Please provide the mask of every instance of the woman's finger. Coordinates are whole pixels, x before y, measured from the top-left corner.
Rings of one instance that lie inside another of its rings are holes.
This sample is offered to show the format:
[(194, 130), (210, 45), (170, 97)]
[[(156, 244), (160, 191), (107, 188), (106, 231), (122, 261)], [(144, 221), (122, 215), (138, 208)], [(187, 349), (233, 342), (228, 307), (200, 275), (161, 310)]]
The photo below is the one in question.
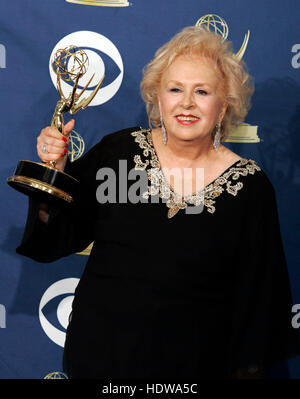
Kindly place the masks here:
[(61, 148), (63, 148), (68, 145), (68, 138), (60, 134), (58, 137), (55, 135), (44, 133), (43, 134), (41, 133), (39, 137), (38, 135), (37, 142), (37, 146), (40, 147), (42, 147), (44, 143), (45, 144), (58, 147)]
[[(58, 139), (46, 136), (39, 136), (37, 140), (37, 144), (41, 149), (44, 144), (47, 144), (47, 146), (57, 147), (61, 149), (62, 149), (67, 146), (68, 146), (68, 142), (63, 140), (60, 138)], [(49, 148), (48, 151), (50, 152)]]
[(64, 127), (64, 133), (65, 135), (69, 135), (69, 134), (73, 129), (75, 125), (75, 120), (73, 119), (69, 121)]
[[(56, 154), (60, 154), (64, 152), (66, 153), (67, 151), (67, 147), (63, 145), (62, 146), (47, 144), (49, 143), (45, 143), (43, 144), (38, 146), (38, 151), (40, 151), (42, 153)], [(46, 151), (47, 152), (43, 151), (43, 150), (43, 145)]]
[(41, 130), (40, 136), (52, 137), (53, 138), (59, 139), (63, 136), (56, 128), (49, 126), (47, 126)]

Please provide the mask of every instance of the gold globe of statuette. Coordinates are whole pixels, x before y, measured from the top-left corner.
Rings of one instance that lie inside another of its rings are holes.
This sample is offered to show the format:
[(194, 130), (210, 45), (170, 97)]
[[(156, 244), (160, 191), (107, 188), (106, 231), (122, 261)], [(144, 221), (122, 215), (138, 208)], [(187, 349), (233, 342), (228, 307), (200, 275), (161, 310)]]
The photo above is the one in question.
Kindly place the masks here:
[(207, 14), (199, 18), (195, 25), (197, 26), (201, 26), (222, 36), (224, 41), (225, 40), (227, 39), (229, 30), (226, 21), (221, 17), (215, 14)]
[(86, 73), (88, 65), (88, 58), (86, 53), (81, 49), (75, 46), (68, 46), (63, 49), (60, 49), (55, 53), (54, 58), (52, 65), (54, 72), (62, 78), (62, 80), (69, 82), (81, 77)]
[(69, 136), (69, 144), (70, 148), (68, 152), (69, 157), (71, 162), (72, 162), (80, 158), (84, 152), (85, 148), (85, 144), (83, 138), (77, 131), (73, 130), (72, 131)]
[(68, 377), (65, 373), (61, 372), (53, 372), (48, 374), (43, 378), (46, 379), (68, 379)]

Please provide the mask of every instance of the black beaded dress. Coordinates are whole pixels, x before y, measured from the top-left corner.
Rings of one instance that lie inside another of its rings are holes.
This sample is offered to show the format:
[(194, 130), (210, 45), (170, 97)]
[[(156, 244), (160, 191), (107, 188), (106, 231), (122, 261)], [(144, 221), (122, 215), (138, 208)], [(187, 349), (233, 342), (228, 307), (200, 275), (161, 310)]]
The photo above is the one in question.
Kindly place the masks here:
[[(152, 140), (151, 131), (138, 128), (129, 128), (103, 137), (96, 145), (77, 161), (67, 164), (65, 171), (80, 180), (81, 188), (74, 208), (62, 211), (52, 206), (48, 223), (42, 223), (37, 216), (38, 204), (31, 199), (23, 241), (16, 251), (39, 262), (50, 262), (83, 250), (92, 242), (93, 246), (86, 266), (75, 292), (70, 321), (67, 330), (64, 354), (65, 370), (70, 378), (232, 378), (237, 375), (262, 377), (271, 366), (300, 354), (299, 332), (291, 326), (292, 299), (288, 272), (282, 243), (274, 189), (263, 170), (252, 159), (240, 158), (197, 194), (180, 198), (166, 184)], [(145, 189), (136, 188), (143, 172), (147, 176)], [(105, 184), (114, 177), (109, 173), (115, 171), (115, 184)], [(133, 200), (135, 191), (139, 200)], [(109, 201), (101, 201), (106, 195)]]

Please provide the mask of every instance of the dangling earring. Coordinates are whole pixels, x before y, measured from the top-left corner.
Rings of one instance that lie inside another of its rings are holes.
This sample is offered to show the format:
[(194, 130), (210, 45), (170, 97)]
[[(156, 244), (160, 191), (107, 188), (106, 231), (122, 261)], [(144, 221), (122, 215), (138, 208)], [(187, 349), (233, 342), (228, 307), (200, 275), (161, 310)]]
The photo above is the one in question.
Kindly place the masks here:
[(161, 115), (160, 118), (161, 125), (162, 135), (162, 139), (164, 144), (168, 143), (167, 142), (167, 136), (165, 126)]
[(221, 123), (220, 123), (216, 125), (216, 130), (214, 140), (213, 146), (217, 152), (220, 144), (221, 132)]

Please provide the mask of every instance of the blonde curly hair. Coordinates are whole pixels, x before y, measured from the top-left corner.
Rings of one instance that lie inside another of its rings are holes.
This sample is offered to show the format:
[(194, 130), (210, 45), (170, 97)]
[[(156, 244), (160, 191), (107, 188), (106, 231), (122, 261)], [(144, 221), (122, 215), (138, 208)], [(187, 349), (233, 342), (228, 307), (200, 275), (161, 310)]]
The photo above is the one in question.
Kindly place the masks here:
[(209, 31), (202, 27), (194, 26), (190, 26), (185, 28), (177, 34), (168, 42), (158, 49), (154, 57), (143, 70), (143, 78), (140, 85), (142, 98), (145, 102), (150, 126), (160, 127), (161, 126), (157, 95), (163, 73), (174, 60), (177, 57), (181, 55), (192, 56), (200, 56), (207, 60), (213, 61), (213, 65), (220, 80), (220, 96), (227, 106), (226, 112), (222, 122), (221, 133), (221, 140), (224, 140), (228, 135), (230, 128), (237, 126), (243, 122), (251, 106), (251, 97), (254, 91), (254, 86), (252, 82), (252, 78), (247, 71), (246, 64), (236, 56), (232, 48), (232, 43), (228, 41), (224, 41), (221, 36)]

